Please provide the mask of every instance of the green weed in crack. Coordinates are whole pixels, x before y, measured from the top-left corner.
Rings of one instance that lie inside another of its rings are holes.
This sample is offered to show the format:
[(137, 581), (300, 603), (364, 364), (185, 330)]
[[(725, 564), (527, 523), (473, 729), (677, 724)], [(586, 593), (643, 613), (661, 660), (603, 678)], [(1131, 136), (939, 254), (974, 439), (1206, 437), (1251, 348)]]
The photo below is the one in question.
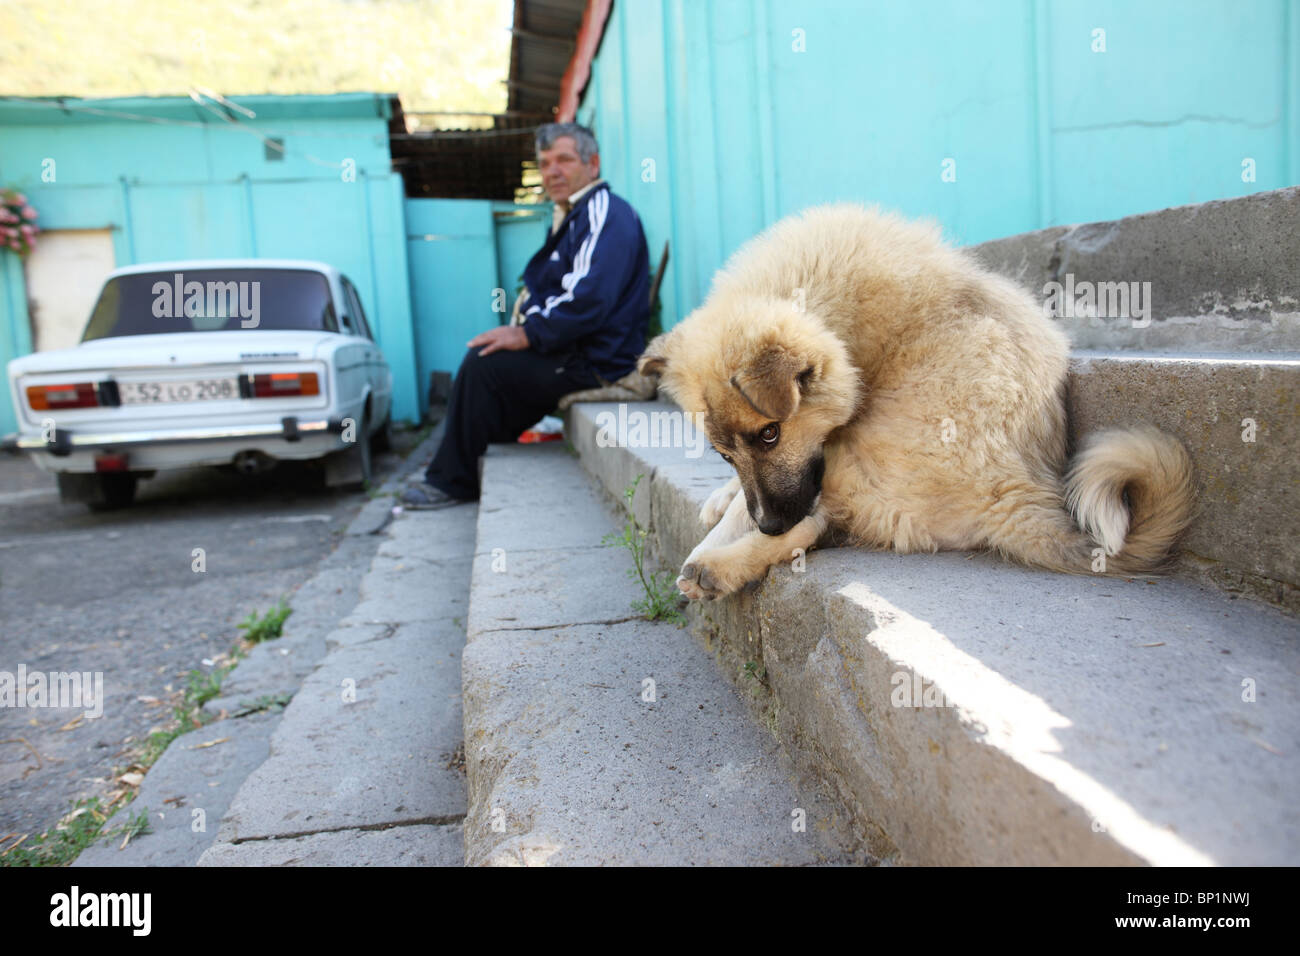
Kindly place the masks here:
[(646, 594), (646, 598), (632, 602), (632, 609), (640, 613), (649, 620), (665, 620), (680, 624), (686, 624), (685, 618), (678, 609), (677, 605), (680, 594), (675, 585), (675, 576), (671, 570), (663, 569), (647, 573), (645, 549), (648, 530), (639, 526), (632, 508), (632, 503), (637, 488), (644, 475), (639, 475), (623, 492), (628, 511), (627, 520), (621, 532), (611, 532), (602, 539), (602, 544), (624, 547), (632, 554), (634, 567), (626, 572), (630, 578), (639, 581)]
[(282, 633), (284, 622), (293, 611), (282, 598), (260, 618), (256, 611), (250, 612), (249, 616), (236, 627), (246, 632), (243, 636), (249, 643), (256, 644), (266, 640), (278, 638)]

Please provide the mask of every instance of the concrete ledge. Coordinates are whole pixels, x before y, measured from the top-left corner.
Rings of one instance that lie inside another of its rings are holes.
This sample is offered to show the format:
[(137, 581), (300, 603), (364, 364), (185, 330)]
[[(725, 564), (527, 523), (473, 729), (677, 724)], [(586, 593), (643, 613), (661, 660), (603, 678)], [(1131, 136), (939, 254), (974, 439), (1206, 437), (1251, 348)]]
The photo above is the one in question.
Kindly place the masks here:
[(1170, 208), (1111, 221), (1047, 229), (987, 242), (969, 248), (985, 265), (1013, 279), (1042, 301), (1047, 282), (1102, 282), (1151, 283), (1151, 324), (1139, 329), (1130, 319), (1085, 317), (1059, 318), (1077, 348), (1254, 351), (1300, 351), (1300, 274), (1294, 266), (1300, 259), (1300, 186), (1235, 198)]
[[(1300, 738), (1300, 650), (1294, 618), (1187, 580), (1129, 581), (1056, 575), (1013, 567), (986, 556), (952, 553), (929, 556), (833, 550), (809, 554), (805, 573), (776, 568), (755, 591), (693, 609), (697, 632), (716, 642), (724, 672), (736, 673), (736, 662), (757, 661), (765, 672), (766, 705), (779, 737), (800, 768), (816, 773), (848, 807), (874, 853), (917, 864), (1295, 864), (1300, 861), (1300, 813), (1292, 797), (1296, 778), (1294, 741)], [(712, 451), (693, 461), (680, 449), (597, 448), (595, 415), (618, 406), (579, 403), (568, 414), (566, 433), (587, 468), (610, 493), (620, 493), (629, 475), (644, 474), (653, 536), (665, 563), (676, 567), (704, 533), (695, 512), (728, 471)], [(669, 407), (648, 402), (633, 409), (663, 411)]]

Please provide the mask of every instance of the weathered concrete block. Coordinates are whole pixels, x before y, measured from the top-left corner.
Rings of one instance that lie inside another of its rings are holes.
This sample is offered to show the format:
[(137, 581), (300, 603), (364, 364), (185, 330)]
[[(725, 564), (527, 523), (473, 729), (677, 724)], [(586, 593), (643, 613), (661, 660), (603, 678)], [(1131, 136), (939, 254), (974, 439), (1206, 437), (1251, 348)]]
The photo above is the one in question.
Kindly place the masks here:
[(1152, 310), (1149, 326), (1119, 316), (1058, 318), (1077, 348), (1252, 352), (1300, 350), (1300, 244), (1300, 186), (1241, 197), (1170, 208), (1111, 221), (1041, 230), (971, 246), (971, 251), (990, 268), (1014, 279), (1042, 302), (1047, 282), (1103, 282), (1150, 283)]
[(835, 550), (812, 555), (805, 575), (774, 571), (759, 594), (765, 666), (788, 714), (815, 742), (827, 765), (894, 839), (905, 859), (930, 862), (1043, 863), (1114, 862), (1256, 864), (1300, 859), (1300, 817), (1286, 796), (1289, 772), (1275, 742), (1300, 729), (1300, 693), (1272, 678), (1267, 701), (1242, 691), (1249, 674), (1287, 674), (1300, 660), (1292, 622), (1279, 613), (1184, 581), (1118, 581), (1026, 571), (988, 557), (896, 555)]
[[(726, 469), (725, 463), (696, 430), (690, 418), (674, 405), (666, 402), (634, 402), (630, 403), (577, 403), (566, 413), (574, 426), (565, 430), (583, 462), (608, 493), (622, 502), (625, 490), (642, 475), (633, 500), (633, 513), (643, 526), (650, 527), (653, 523), (650, 488), (652, 475), (658, 468), (674, 466), (682, 462), (694, 465), (704, 463)], [(621, 418), (631, 421), (640, 420), (646, 424), (642, 431), (614, 428), (604, 441), (617, 440), (621, 444), (603, 447), (598, 437), (602, 428)]]
[(464, 783), (459, 771), (448, 767), (449, 755), (461, 738), (459, 641), (435, 642), (435, 622), (401, 624), (392, 636), (334, 650), (302, 684), (272, 741), (271, 756), (246, 779), (220, 828), (222, 842), (292, 836), (332, 829), (399, 823), (444, 822), (459, 818), (464, 806)]
[[(804, 865), (853, 859), (834, 839), (848, 822), (834, 805), (794, 785), (792, 769), (772, 738), (755, 726), (744, 706), (689, 635), (670, 625), (632, 622), (608, 626), (578, 626), (537, 631), (485, 633), (466, 648), (464, 671), (469, 810), (465, 820), (467, 865)], [(654, 699), (646, 700), (647, 680), (654, 680)]]
[(1068, 403), (1072, 434), (1077, 438), (1099, 428), (1148, 422), (1178, 437), (1190, 451), (1197, 471), (1198, 518), (1183, 542), (1184, 564), (1189, 570), (1204, 566), (1219, 584), (1246, 591), (1292, 610), (1300, 610), (1300, 447), (1300, 358), (1197, 356), (1168, 357), (1096, 352), (1076, 354), (1072, 359)]
[(536, 445), (493, 445), (486, 455), (475, 552), (483, 555), (499, 547), (511, 551), (599, 547), (601, 536), (609, 530), (610, 512), (605, 503), (591, 496), (589, 479), (576, 459), (559, 442)]
[(449, 824), (444, 826), (420, 825), (395, 827), (383, 830), (349, 830), (313, 834), (297, 838), (253, 841), (240, 844), (218, 844), (206, 852), (198, 862), (200, 866), (441, 866), (463, 866), (463, 835), (461, 824)]
[[(1293, 863), (1300, 858), (1300, 816), (1292, 806), (1284, 743), (1300, 733), (1300, 693), (1279, 677), (1300, 667), (1295, 621), (1272, 609), (1229, 597), (1188, 580), (1128, 581), (1030, 571), (988, 557), (954, 553), (909, 556), (844, 549), (810, 553), (804, 573), (775, 568), (756, 591), (694, 608), (702, 635), (734, 671), (734, 661), (752, 659), (767, 672), (777, 733), (801, 768), (816, 772), (846, 806), (874, 852), (920, 863)], [(662, 552), (680, 556), (699, 539), (697, 512), (707, 487), (686, 477), (697, 467), (684, 461), (653, 472), (652, 509)], [(599, 455), (638, 455), (635, 449), (601, 449)], [(1127, 405), (1125, 423), (1134, 421), (1134, 404)]]
[(123, 848), (118, 835), (86, 848), (71, 865), (78, 867), (162, 866), (175, 867), (194, 865), (217, 838), (219, 825), (245, 777), (268, 757), (270, 737), (281, 720), (282, 712), (263, 711), (236, 719), (220, 720), (176, 738), (146, 775), (135, 800), (113, 819), (112, 827), (143, 811), (148, 815), (151, 831), (136, 837)]
[[(611, 578), (624, 577), (633, 569), (631, 554), (621, 547), (597, 547), (546, 551), (525, 551), (478, 555), (475, 564), (467, 636), (471, 643), (484, 632), (541, 629), (577, 623), (593, 623), (626, 620), (637, 615), (630, 603), (642, 595), (634, 588), (614, 587)], [(608, 531), (611, 523), (607, 520), (603, 530)]]
[(383, 554), (377, 555), (363, 586), (360, 602), (341, 623), (345, 626), (372, 624), (400, 624), (443, 619), (464, 621), (467, 614), (469, 581), (471, 573), (471, 559), (468, 552), (460, 557), (428, 561), (410, 557), (399, 559)]
[(378, 554), (399, 559), (418, 558), (431, 563), (462, 558), (473, 552), (479, 510), (474, 504), (464, 504), (433, 511), (403, 511), (401, 519), (388, 526), (385, 538), (379, 546)]

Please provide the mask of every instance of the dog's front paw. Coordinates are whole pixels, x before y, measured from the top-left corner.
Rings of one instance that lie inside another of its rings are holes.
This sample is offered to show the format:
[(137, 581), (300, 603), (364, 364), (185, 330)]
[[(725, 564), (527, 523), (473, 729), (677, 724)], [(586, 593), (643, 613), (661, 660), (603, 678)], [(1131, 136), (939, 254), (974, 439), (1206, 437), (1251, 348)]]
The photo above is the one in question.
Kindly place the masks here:
[(678, 588), (691, 600), (714, 600), (736, 591), (745, 582), (732, 580), (732, 576), (727, 571), (725, 563), (719, 561), (716, 551), (706, 552), (691, 560), (684, 565), (676, 582)]
[(739, 490), (729, 483), (711, 493), (699, 512), (699, 519), (705, 527), (711, 528), (718, 523), (727, 511)]

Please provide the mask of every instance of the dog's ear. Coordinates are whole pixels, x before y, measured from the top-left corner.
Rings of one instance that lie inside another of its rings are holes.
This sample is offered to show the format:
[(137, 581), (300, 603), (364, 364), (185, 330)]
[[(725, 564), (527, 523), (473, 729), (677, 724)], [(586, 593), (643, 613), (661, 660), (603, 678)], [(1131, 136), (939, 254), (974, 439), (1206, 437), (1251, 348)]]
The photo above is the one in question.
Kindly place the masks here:
[(664, 333), (654, 338), (647, 346), (642, 356), (638, 359), (637, 370), (640, 374), (647, 376), (661, 376), (667, 367), (669, 361), (671, 340), (670, 333)]
[(750, 406), (759, 414), (774, 420), (785, 420), (795, 412), (805, 391), (820, 374), (820, 370), (815, 364), (781, 346), (768, 346), (729, 380)]

